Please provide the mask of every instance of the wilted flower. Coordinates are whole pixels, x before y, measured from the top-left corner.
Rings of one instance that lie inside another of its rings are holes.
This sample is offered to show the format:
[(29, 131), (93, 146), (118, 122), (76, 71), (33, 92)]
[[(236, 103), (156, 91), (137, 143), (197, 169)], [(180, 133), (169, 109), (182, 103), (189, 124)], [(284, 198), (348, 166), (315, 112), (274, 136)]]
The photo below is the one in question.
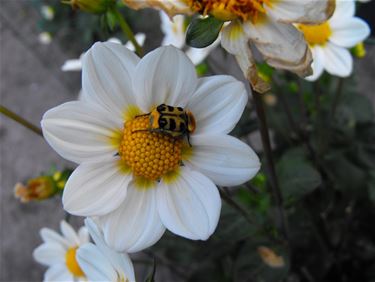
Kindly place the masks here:
[(121, 282), (133, 282), (135, 281), (133, 265), (128, 255), (124, 253), (119, 253), (108, 247), (104, 240), (102, 231), (98, 227), (93, 220), (86, 218), (85, 224), (95, 244), (89, 243), (82, 245), (77, 251), (77, 260), (79, 264), (89, 281), (98, 281)]
[(143, 0), (139, 1), (123, 0), (129, 6), (136, 9), (148, 7), (161, 8), (171, 15), (197, 12), (203, 15), (211, 15), (222, 21), (227, 21), (231, 23), (223, 28), (221, 36), (222, 46), (230, 53), (234, 54), (244, 74), (256, 90), (263, 92), (267, 90), (268, 86), (257, 74), (256, 67), (249, 43), (254, 44), (268, 64), (276, 68), (289, 70), (303, 76), (311, 74), (311, 54), (301, 33), (294, 27), (292, 23), (318, 24), (327, 20), (333, 12), (335, 4), (335, 0), (323, 0), (319, 1), (311, 0), (233, 0), (229, 1), (225, 0)]
[(190, 59), (194, 65), (199, 65), (220, 42), (219, 38), (212, 44), (205, 48), (196, 48), (190, 47), (185, 45), (185, 37), (187, 25), (187, 18), (183, 15), (175, 15), (172, 19), (167, 16), (164, 12), (160, 11), (161, 29), (164, 34), (162, 45), (172, 45), (180, 49), (184, 50), (186, 54)]
[(63, 157), (80, 164), (68, 180), (63, 196), (64, 209), (73, 214), (83, 216), (98, 216), (107, 244), (117, 250), (139, 251), (155, 243), (167, 228), (174, 233), (187, 238), (205, 240), (214, 232), (220, 215), (221, 201), (215, 184), (229, 186), (242, 184), (252, 178), (260, 168), (258, 157), (248, 145), (228, 135), (240, 118), (247, 102), (247, 94), (243, 84), (230, 76), (217, 76), (198, 79), (194, 66), (184, 53), (172, 46), (161, 47), (151, 52), (141, 59), (121, 45), (107, 42), (95, 44), (84, 56), (82, 74), (82, 100), (63, 104), (46, 112), (42, 121), (43, 134), (49, 144)]
[(354, 0), (337, 0), (336, 9), (332, 17), (327, 21), (319, 25), (298, 25), (298, 27), (304, 34), (306, 40), (309, 44), (314, 60), (312, 65), (313, 69), (313, 74), (305, 79), (316, 80), (323, 73), (324, 69), (330, 74), (342, 77), (347, 77), (352, 73), (353, 65), (353, 59), (348, 49), (363, 41), (370, 34), (370, 30), (366, 22), (359, 18), (354, 16), (355, 12), (355, 4)]
[(84, 273), (78, 264), (76, 257), (76, 252), (79, 246), (89, 242), (89, 237), (87, 229), (85, 227), (81, 227), (77, 234), (71, 226), (66, 221), (61, 221), (60, 226), (62, 236), (53, 230), (48, 228), (42, 228), (40, 234), (44, 242), (33, 251), (33, 256), (36, 261), (44, 265), (48, 266), (48, 270), (44, 273), (44, 281), (87, 281)]

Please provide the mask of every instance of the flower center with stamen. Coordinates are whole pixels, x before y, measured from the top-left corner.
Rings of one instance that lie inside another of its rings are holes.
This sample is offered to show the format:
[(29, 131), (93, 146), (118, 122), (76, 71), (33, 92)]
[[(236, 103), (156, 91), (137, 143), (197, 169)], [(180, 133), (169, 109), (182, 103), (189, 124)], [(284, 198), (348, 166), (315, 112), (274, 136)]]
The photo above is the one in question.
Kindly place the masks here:
[(175, 138), (164, 133), (152, 132), (149, 130), (150, 126), (149, 116), (139, 116), (126, 122), (124, 126), (123, 136), (119, 151), (122, 161), (124, 161), (126, 165), (130, 167), (135, 177), (142, 177), (149, 180), (158, 180), (164, 175), (177, 169), (180, 165), (182, 157), (181, 152), (183, 142), (182, 138)]
[(311, 46), (316, 45), (324, 45), (329, 39), (332, 33), (331, 27), (330, 26), (328, 22), (318, 25), (305, 25), (301, 24), (297, 26), (303, 33), (306, 40)]
[(188, 5), (196, 12), (206, 15), (210, 14), (219, 19), (225, 21), (233, 20), (239, 18), (245, 21), (249, 19), (254, 22), (258, 20), (259, 14), (265, 14), (264, 4), (271, 5), (270, 0), (185, 0)]
[(83, 277), (85, 276), (78, 263), (76, 259), (76, 253), (77, 247), (73, 247), (69, 248), (65, 255), (66, 265), (69, 271), (76, 277)]

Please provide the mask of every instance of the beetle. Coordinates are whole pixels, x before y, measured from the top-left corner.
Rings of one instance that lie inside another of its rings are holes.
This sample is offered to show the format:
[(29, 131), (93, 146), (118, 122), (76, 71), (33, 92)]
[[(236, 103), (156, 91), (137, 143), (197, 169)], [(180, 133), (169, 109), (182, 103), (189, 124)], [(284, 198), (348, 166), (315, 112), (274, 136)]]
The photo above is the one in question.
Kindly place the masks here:
[(174, 138), (182, 138), (186, 136), (189, 144), (191, 147), (190, 138), (190, 134), (194, 132), (196, 127), (195, 119), (193, 115), (190, 111), (185, 109), (181, 107), (176, 107), (164, 104), (161, 104), (156, 107), (148, 114), (140, 115), (138, 116), (149, 116), (149, 128), (141, 131), (145, 131), (156, 132), (164, 134), (170, 136)]

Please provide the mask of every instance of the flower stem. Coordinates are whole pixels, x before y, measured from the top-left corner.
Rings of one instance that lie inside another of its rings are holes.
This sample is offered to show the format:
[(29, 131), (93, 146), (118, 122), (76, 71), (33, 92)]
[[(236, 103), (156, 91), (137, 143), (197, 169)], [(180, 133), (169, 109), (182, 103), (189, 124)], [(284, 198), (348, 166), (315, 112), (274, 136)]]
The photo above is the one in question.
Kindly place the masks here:
[(331, 118), (333, 119), (335, 115), (337, 107), (341, 98), (343, 90), (343, 86), (344, 80), (343, 78), (339, 78), (337, 86), (337, 88), (332, 105), (331, 112)]
[(263, 95), (253, 89), (250, 84), (252, 90), (252, 94), (255, 107), (259, 122), (261, 136), (264, 153), (266, 159), (266, 163), (270, 181), (271, 193), (272, 197), (277, 208), (277, 222), (281, 223), (281, 229), (284, 237), (289, 243), (289, 235), (287, 219), (285, 213), (283, 206), (283, 200), (276, 173), (272, 153), (269, 135), (268, 131), (268, 127), (263, 102), (261, 95)]
[(37, 126), (31, 123), (22, 117), (13, 112), (4, 106), (2, 105), (0, 105), (0, 113), (4, 114), (4, 115), (18, 123), (37, 134), (43, 138), (43, 134), (41, 129)]
[(138, 56), (142, 57), (143, 55), (143, 50), (142, 48), (137, 41), (134, 34), (129, 25), (124, 18), (120, 12), (115, 8), (113, 8), (112, 11), (117, 20), (120, 27), (125, 36), (131, 41), (135, 49)]

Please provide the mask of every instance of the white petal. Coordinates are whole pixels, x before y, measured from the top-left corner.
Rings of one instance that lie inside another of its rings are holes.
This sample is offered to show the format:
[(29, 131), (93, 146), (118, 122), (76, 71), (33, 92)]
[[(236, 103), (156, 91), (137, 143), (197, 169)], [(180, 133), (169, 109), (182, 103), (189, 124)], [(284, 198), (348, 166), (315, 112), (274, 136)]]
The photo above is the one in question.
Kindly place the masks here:
[(353, 17), (355, 13), (355, 4), (354, 0), (336, 0), (336, 7), (334, 13), (330, 19), (328, 21), (330, 25), (334, 25), (337, 23), (348, 20), (348, 19)]
[(321, 47), (319, 46), (314, 46), (311, 50), (313, 56), (313, 60), (312, 65), (313, 73), (312, 75), (305, 78), (306, 80), (313, 81), (317, 80), (322, 74), (324, 70), (324, 55)]
[(272, 66), (279, 69), (285, 69), (296, 73), (301, 76), (305, 76), (311, 73), (310, 65), (312, 60), (310, 51), (305, 41), (303, 34), (296, 29), (292, 24), (287, 24), (276, 22), (270, 18), (266, 18), (260, 23), (254, 24), (250, 21), (244, 22), (244, 30), (260, 52), (267, 63)]
[(68, 270), (65, 265), (66, 264), (57, 264), (52, 266), (45, 272), (44, 277), (44, 282), (57, 282), (55, 281), (64, 282), (74, 282), (74, 280), (73, 276)]
[(98, 248), (103, 254), (111, 263), (118, 273), (123, 274), (123, 276), (128, 278), (128, 280), (133, 281), (135, 280), (134, 271), (133, 265), (128, 255), (124, 253), (119, 253), (108, 247), (104, 240), (102, 231), (100, 230), (98, 226), (94, 221), (94, 220), (90, 218), (86, 218), (85, 223), (95, 244)]
[(162, 41), (161, 45), (165, 46), (166, 45), (172, 45), (178, 48), (182, 48), (185, 44), (185, 16), (181, 15), (177, 15), (175, 16), (171, 19), (165, 12), (161, 11), (159, 12), (161, 23), (161, 30), (163, 31), (164, 35), (163, 41)]
[(61, 263), (65, 263), (65, 255), (66, 251), (62, 245), (55, 243), (44, 243), (36, 248), (33, 252), (33, 256), (36, 261), (42, 264), (47, 265), (51, 265)]
[(107, 244), (112, 248), (118, 251), (136, 252), (144, 249), (152, 245), (157, 242), (165, 231), (157, 211), (156, 202), (156, 188), (137, 188), (132, 182), (128, 189), (128, 194), (125, 200), (117, 210), (100, 218), (101, 224)]
[(81, 59), (71, 59), (66, 61), (65, 61), (62, 67), (61, 68), (62, 71), (81, 71), (82, 67), (82, 64)]
[(44, 137), (53, 149), (66, 159), (78, 163), (85, 161), (99, 161), (111, 158), (118, 151), (111, 142), (113, 136), (123, 127), (121, 117), (114, 116), (105, 110), (84, 102), (76, 101), (66, 103), (51, 109), (45, 113), (41, 122)]
[(339, 46), (349, 48), (354, 46), (362, 41), (367, 38), (370, 34), (370, 29), (367, 23), (361, 19), (357, 18), (351, 18), (344, 21), (338, 22), (333, 25), (331, 24), (332, 33), (329, 39), (330, 41)]
[(346, 77), (350, 75), (352, 71), (353, 67), (353, 60), (351, 55), (349, 51), (345, 48), (337, 46), (331, 43), (327, 43), (325, 47), (326, 48), (322, 48), (325, 57), (324, 62), (324, 67), (330, 74), (342, 77)]
[(201, 135), (194, 135), (191, 140), (193, 148), (193, 154), (184, 162), (195, 170), (199, 171), (210, 178), (215, 184), (223, 186), (233, 186), (243, 184), (252, 178), (258, 171), (260, 167), (259, 158), (249, 146), (238, 139), (228, 135), (209, 135), (203, 134)]
[(85, 228), (84, 226), (80, 228), (78, 232), (79, 242), (80, 240), (80, 245), (85, 244), (83, 243), (88, 243), (90, 241), (89, 234), (89, 233), (86, 227)]
[(64, 209), (72, 214), (82, 216), (97, 216), (106, 214), (116, 209), (125, 199), (127, 192), (127, 187), (132, 178), (131, 174), (126, 174), (122, 172), (120, 167), (116, 160), (111, 162), (101, 163), (84, 163), (78, 166), (67, 181), (63, 194), (63, 201)]
[(69, 247), (69, 245), (66, 239), (64, 238), (59, 234), (53, 230), (48, 228), (43, 228), (40, 230), (40, 234), (44, 242), (45, 241), (47, 243), (56, 243), (61, 245), (67, 248)]
[(326, 21), (332, 13), (334, 9), (334, 5), (332, 5), (333, 0), (321, 0), (317, 1), (305, 0), (281, 0), (277, 1), (272, 1), (272, 4), (270, 6), (264, 5), (268, 15), (279, 21), (283, 22), (294, 23), (306, 23), (317, 24)]
[(172, 232), (178, 235), (194, 240), (206, 240), (215, 230), (219, 219), (221, 207), (221, 200), (217, 188), (213, 182), (199, 172), (193, 171), (186, 167), (182, 167), (180, 176), (172, 183), (167, 183), (162, 180), (157, 191), (158, 210), (163, 224)]
[(198, 80), (198, 86), (187, 106), (188, 109), (191, 110), (196, 120), (196, 134), (203, 133), (228, 133), (232, 130), (239, 120), (247, 103), (248, 98), (246, 90), (243, 83), (230, 76), (222, 75), (217, 75), (217, 76), (202, 78)]
[(96, 246), (91, 243), (87, 243), (81, 247), (77, 250), (77, 254), (76, 256), (78, 263), (82, 270), (90, 281), (118, 281), (118, 275), (116, 271), (113, 267), (108, 259), (104, 255)]
[(79, 239), (76, 232), (75, 231), (71, 225), (66, 222), (67, 221), (62, 220), (60, 223), (60, 229), (63, 235), (67, 240), (69, 244), (70, 247), (74, 247), (79, 245), (80, 243)]
[(109, 42), (96, 42), (84, 56), (83, 60), (82, 77), (82, 86), (84, 95), (88, 95), (93, 100), (105, 107), (111, 113), (121, 117), (126, 109), (128, 105), (135, 105), (135, 100), (131, 83), (136, 65), (140, 59), (132, 52), (120, 44)]
[[(135, 36), (135, 38), (137, 42), (140, 46), (143, 46), (144, 42), (145, 42), (146, 36), (144, 33), (137, 33)], [(130, 51), (134, 52), (135, 50), (135, 48), (132, 42), (129, 40), (125, 45), (125, 47), (129, 49)]]
[(147, 54), (140, 62), (137, 66), (134, 76), (133, 86), (134, 90), (137, 94), (137, 103), (144, 112), (149, 112), (153, 107), (163, 103), (173, 106), (179, 106), (184, 107), (197, 86), (197, 77), (194, 65), (183, 52), (172, 46), (163, 46)]

